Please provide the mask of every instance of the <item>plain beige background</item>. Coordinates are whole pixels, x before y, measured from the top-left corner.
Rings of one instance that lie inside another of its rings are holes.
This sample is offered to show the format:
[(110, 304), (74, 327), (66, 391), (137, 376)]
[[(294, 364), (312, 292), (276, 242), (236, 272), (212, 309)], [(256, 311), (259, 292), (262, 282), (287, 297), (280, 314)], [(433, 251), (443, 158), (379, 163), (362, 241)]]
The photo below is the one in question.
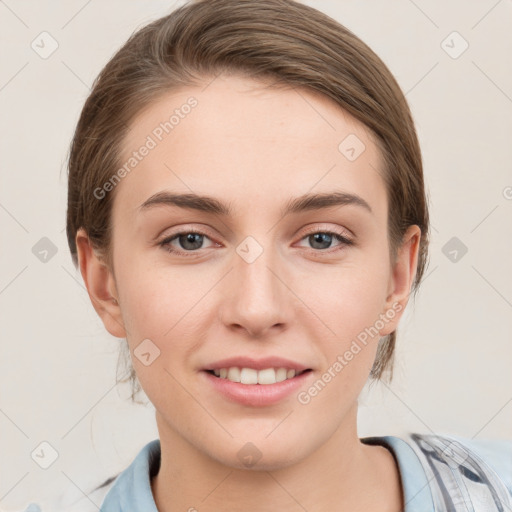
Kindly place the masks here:
[[(60, 493), (80, 497), (105, 478), (124, 469), (147, 442), (157, 437), (152, 406), (135, 406), (128, 401), (128, 386), (114, 386), (119, 342), (106, 332), (91, 305), (78, 270), (73, 267), (65, 236), (67, 150), (81, 109), (96, 75), (132, 32), (183, 3), (168, 1), (75, 0), (71, 1), (0, 0), (0, 29), (2, 64), (0, 69), (1, 157), (0, 221), (2, 246), (0, 272), (1, 343), (0, 372), (0, 509), (19, 510), (33, 500), (44, 504)], [(415, 304), (410, 304), (400, 328), (394, 382), (390, 385), (376, 385), (362, 394), (359, 421), (360, 435), (401, 435), (408, 431), (455, 434), (469, 438), (511, 438), (512, 422), (512, 236), (512, 1), (433, 1), (319, 0), (305, 2), (333, 16), (364, 40), (390, 66), (411, 105), (423, 151), (426, 179), (431, 201), (432, 233), (430, 265)], [(45, 470), (30, 455), (40, 453), (42, 442), (48, 460), (55, 449), (56, 460)], [(39, 244), (53, 248), (42, 262)]]

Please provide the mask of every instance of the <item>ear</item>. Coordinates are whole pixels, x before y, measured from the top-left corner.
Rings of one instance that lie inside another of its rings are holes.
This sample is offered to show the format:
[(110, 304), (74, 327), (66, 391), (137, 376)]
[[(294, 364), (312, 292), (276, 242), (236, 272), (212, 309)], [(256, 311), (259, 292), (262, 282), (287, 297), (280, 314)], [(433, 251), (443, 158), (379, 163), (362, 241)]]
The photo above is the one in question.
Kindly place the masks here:
[(113, 274), (101, 257), (96, 253), (91, 244), (88, 236), (84, 229), (80, 228), (77, 233), (76, 238), (76, 243), (80, 270), (90, 298), (94, 308), (100, 317), (107, 331), (114, 336), (120, 338), (126, 337), (126, 333), (117, 294), (115, 279)]
[(380, 331), (380, 336), (385, 336), (395, 331), (408, 302), (409, 297), (416, 274), (421, 234), (420, 228), (416, 225), (411, 225), (407, 230), (403, 237), (401, 246), (398, 248), (396, 258), (392, 265), (392, 270), (389, 281), (388, 289), (388, 293), (382, 314), (386, 316), (385, 326)]

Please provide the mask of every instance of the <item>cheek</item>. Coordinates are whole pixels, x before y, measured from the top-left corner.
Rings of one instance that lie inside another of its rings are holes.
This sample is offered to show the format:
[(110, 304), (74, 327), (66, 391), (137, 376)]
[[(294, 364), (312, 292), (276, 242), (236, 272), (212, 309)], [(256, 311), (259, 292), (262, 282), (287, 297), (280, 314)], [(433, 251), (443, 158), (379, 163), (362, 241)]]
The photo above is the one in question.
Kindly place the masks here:
[(163, 267), (145, 260), (135, 259), (124, 261), (123, 268), (119, 273), (120, 293), (129, 331), (147, 336), (161, 337), (191, 308), (193, 304), (198, 302), (206, 290), (207, 281), (203, 280), (199, 273), (194, 274), (189, 271), (180, 271), (179, 267)]
[[(176, 267), (172, 268), (168, 266), (164, 268), (152, 267), (146, 270), (143, 262), (132, 262), (120, 279), (123, 285), (120, 291), (124, 322), (127, 328), (127, 338), (135, 368), (141, 380), (150, 379), (155, 369), (161, 366), (173, 371), (184, 372), (190, 355), (202, 341), (205, 330), (214, 320), (217, 310), (209, 301), (208, 293), (218, 280), (211, 272), (194, 271), (192, 265), (186, 270)], [(137, 348), (146, 338), (155, 344), (161, 355), (152, 366), (152, 373), (146, 377), (145, 368), (133, 357), (137, 355)]]
[(170, 399), (165, 390), (173, 389), (178, 390), (179, 386), (173, 378), (183, 381), (180, 374), (186, 369), (179, 366), (186, 363), (187, 353), (191, 348), (191, 338), (186, 332), (196, 310), (193, 306), (200, 298), (199, 293), (194, 293), (190, 282), (182, 282), (176, 272), (166, 278), (156, 270), (144, 271), (141, 264), (136, 271), (129, 272), (125, 276), (122, 299), (123, 316), (127, 330), (127, 340), (130, 350), (132, 364), (142, 388), (151, 401), (157, 408), (166, 406), (167, 402), (171, 401), (174, 407), (182, 407), (179, 394), (170, 393), (174, 398)]
[[(382, 327), (380, 320), (387, 294), (389, 271), (386, 260), (371, 262), (367, 260), (363, 263), (343, 266), (332, 275), (328, 285), (321, 294), (317, 286), (311, 298), (314, 311), (326, 327), (321, 330), (326, 334), (319, 339), (318, 329), (312, 329), (309, 333), (310, 339), (315, 339), (322, 344), (326, 368), (331, 368), (331, 372), (345, 377), (337, 378), (338, 385), (332, 386), (342, 393), (346, 391), (345, 386), (359, 386), (358, 381), (365, 381), (374, 361)], [(338, 363), (343, 366), (342, 372)]]
[[(223, 284), (210, 266), (193, 265), (181, 267), (150, 265), (142, 259), (126, 258), (118, 268), (119, 293), (122, 301), (125, 324), (133, 343), (146, 338), (164, 339), (179, 331), (188, 330), (196, 317), (211, 317), (215, 312), (208, 299), (214, 295), (221, 301)], [(297, 304), (297, 313), (304, 308), (310, 312), (306, 317), (301, 314), (287, 320), (300, 324), (316, 316), (325, 327), (330, 327), (332, 335), (344, 339), (358, 334), (361, 330), (374, 324), (382, 308), (386, 295), (389, 273), (386, 259), (373, 256), (377, 251), (361, 251), (333, 265), (312, 264), (299, 270), (291, 268), (285, 270), (286, 281), (291, 282), (294, 293), (290, 295), (290, 301), (294, 301), (294, 294), (302, 299)], [(310, 333), (313, 339), (318, 336), (318, 331)], [(213, 294), (207, 297), (212, 291), (212, 287), (216, 288)]]
[[(302, 282), (304, 287), (304, 292), (308, 291), (312, 307), (321, 314), (324, 321), (338, 334), (343, 334), (343, 339), (348, 335), (355, 335), (360, 330), (374, 324), (382, 310), (386, 298), (389, 279), (389, 270), (384, 262), (365, 260), (342, 264), (336, 270), (326, 269), (323, 276), (317, 273), (314, 277), (305, 278)], [(318, 286), (324, 281), (325, 286)]]

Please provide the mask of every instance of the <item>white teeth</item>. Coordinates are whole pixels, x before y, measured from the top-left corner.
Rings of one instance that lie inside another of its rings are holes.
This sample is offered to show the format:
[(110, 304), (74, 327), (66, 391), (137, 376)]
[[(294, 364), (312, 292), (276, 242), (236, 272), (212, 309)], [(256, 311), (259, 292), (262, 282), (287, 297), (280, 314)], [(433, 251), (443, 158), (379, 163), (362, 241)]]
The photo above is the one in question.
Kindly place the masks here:
[(214, 374), (218, 377), (227, 379), (233, 382), (245, 384), (258, 384), (265, 385), (274, 384), (295, 377), (297, 373), (295, 369), (287, 369), (282, 367), (278, 368), (269, 368), (261, 370), (257, 370), (250, 368), (228, 367), (230, 368), (222, 368), (213, 370)]
[(272, 384), (276, 383), (276, 374), (274, 369), (273, 368), (269, 368), (269, 369), (260, 370), (258, 373), (258, 383), (261, 384)]
[(230, 367), (228, 370), (227, 375), (227, 379), (233, 382), (241, 382), (241, 373), (239, 368), (237, 367)]
[(280, 382), (286, 380), (287, 376), (287, 372), (286, 368), (278, 368), (276, 372), (276, 382)]
[(242, 368), (240, 374), (240, 382), (243, 384), (257, 384), (258, 382), (258, 371), (254, 369), (246, 368)]

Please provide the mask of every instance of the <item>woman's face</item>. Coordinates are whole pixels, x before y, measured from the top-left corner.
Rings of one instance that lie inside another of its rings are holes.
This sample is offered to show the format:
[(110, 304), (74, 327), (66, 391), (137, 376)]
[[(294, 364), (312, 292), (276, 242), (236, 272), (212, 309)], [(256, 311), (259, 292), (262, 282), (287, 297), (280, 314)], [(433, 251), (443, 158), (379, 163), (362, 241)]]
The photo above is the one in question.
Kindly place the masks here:
[[(188, 447), (231, 467), (279, 468), (297, 462), (314, 453), (336, 433), (355, 438), (357, 401), (374, 361), (379, 338), (394, 330), (405, 306), (416, 263), (419, 230), (413, 226), (396, 263), (391, 261), (387, 233), (387, 194), (381, 174), (382, 159), (367, 129), (326, 98), (301, 90), (272, 90), (246, 78), (220, 76), (202, 88), (189, 87), (167, 94), (137, 116), (125, 141), (122, 162), (126, 172), (120, 172), (113, 207), (113, 261), (115, 276), (105, 278), (105, 289), (118, 299), (119, 305), (105, 301), (105, 308), (97, 308), (108, 330), (116, 337), (126, 337), (140, 384), (155, 407), (161, 441), (180, 439)], [(307, 372), (274, 384), (246, 384), (258, 378), (267, 383), (293, 374), (278, 368)], [(165, 194), (189, 196), (173, 203)]]

